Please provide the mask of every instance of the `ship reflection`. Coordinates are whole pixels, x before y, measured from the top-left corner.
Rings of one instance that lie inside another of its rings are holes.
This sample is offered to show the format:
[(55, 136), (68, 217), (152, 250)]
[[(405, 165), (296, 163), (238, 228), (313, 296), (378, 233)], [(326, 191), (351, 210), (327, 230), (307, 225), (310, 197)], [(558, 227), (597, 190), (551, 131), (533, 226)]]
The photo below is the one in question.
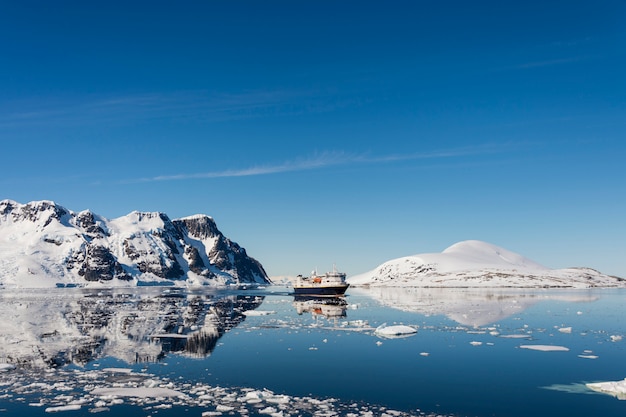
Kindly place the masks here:
[(294, 296), (294, 300), (293, 305), (299, 315), (309, 313), (314, 317), (337, 318), (346, 317), (347, 303), (344, 296), (330, 297), (300, 296)]

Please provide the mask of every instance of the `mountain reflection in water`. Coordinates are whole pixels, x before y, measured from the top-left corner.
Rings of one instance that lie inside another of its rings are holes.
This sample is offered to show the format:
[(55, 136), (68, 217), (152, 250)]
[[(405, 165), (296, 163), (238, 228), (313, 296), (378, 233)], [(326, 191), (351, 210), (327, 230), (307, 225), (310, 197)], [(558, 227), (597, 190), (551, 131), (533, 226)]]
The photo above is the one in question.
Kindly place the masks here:
[(65, 289), (53, 291), (3, 291), (0, 295), (0, 315), (3, 319), (3, 330), (0, 336), (0, 356), (5, 362), (30, 366), (60, 366), (70, 363), (83, 365), (98, 358), (109, 356), (131, 363), (160, 361), (168, 352), (195, 357), (204, 357), (210, 354), (223, 334), (240, 324), (246, 317), (243, 312), (256, 308), (263, 302), (264, 296), (215, 293), (188, 293), (177, 290), (159, 289), (137, 289), (90, 291), (75, 289)]
[(351, 288), (351, 293), (365, 295), (373, 298), (385, 306), (409, 312), (413, 312), (428, 315), (443, 315), (463, 325), (477, 327), (497, 322), (506, 318), (520, 313), (537, 303), (542, 301), (591, 302), (598, 300), (598, 297), (589, 292), (582, 290), (571, 292), (547, 291), (527, 289), (501, 289), (441, 288), (387, 287)]

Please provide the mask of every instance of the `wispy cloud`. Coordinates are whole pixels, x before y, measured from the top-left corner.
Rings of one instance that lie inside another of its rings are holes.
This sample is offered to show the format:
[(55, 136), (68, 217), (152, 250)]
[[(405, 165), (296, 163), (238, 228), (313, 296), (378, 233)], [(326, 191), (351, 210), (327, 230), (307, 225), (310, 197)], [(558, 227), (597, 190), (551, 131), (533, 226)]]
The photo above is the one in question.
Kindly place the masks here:
[(510, 151), (512, 146), (519, 146), (508, 144), (486, 144), (476, 146), (439, 150), (420, 153), (377, 155), (340, 152), (324, 152), (308, 158), (300, 158), (276, 164), (260, 165), (236, 169), (185, 174), (163, 175), (125, 180), (121, 183), (131, 183), (187, 180), (255, 176), (285, 173), (321, 169), (334, 166), (346, 166), (360, 164), (381, 164), (406, 161), (412, 161), (432, 159), (442, 159), (475, 155), (483, 155)]
[(590, 57), (570, 57), (572, 58), (567, 58), (546, 60), (529, 62), (525, 63), (512, 67), (512, 69), (527, 69), (543, 67), (547, 67), (571, 63), (578, 62), (590, 59)]
[(532, 70), (532, 69), (547, 68), (557, 66), (580, 63), (595, 60), (602, 57), (591, 54), (589, 55), (583, 55), (560, 58), (549, 59), (529, 61), (492, 69), (494, 72), (509, 71)]
[(202, 90), (162, 93), (152, 93), (111, 96), (51, 97), (25, 99), (8, 102), (0, 102), (0, 128), (21, 128), (27, 126), (67, 127), (96, 125), (119, 126), (157, 120), (166, 120), (172, 122), (211, 122), (277, 115), (298, 112), (326, 111), (334, 106), (343, 106), (345, 99), (330, 97), (315, 91), (268, 90), (244, 91), (236, 93)]

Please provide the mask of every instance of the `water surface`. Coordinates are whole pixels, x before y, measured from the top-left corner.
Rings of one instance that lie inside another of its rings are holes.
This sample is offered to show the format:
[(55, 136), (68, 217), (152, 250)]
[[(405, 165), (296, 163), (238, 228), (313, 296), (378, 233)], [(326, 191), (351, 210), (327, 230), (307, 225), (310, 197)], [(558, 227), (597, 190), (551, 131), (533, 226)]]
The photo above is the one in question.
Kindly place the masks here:
[[(102, 412), (108, 415), (182, 414), (203, 415), (409, 415), (434, 414), (462, 416), (626, 416), (626, 401), (587, 389), (584, 383), (625, 379), (626, 290), (538, 290), (530, 291), (451, 289), (350, 289), (343, 300), (296, 300), (285, 287), (252, 290), (226, 291), (153, 288), (104, 290), (61, 289), (52, 291), (0, 291), (0, 362), (16, 365), (0, 373), (0, 408), (8, 413), (27, 412), (32, 415), (67, 409), (66, 413)], [(414, 334), (390, 339), (376, 335), (377, 326), (402, 324), (418, 329)], [(145, 397), (98, 396), (98, 388), (145, 388)], [(167, 388), (183, 396), (154, 398), (150, 389)], [(562, 351), (531, 350), (537, 346), (560, 347)]]

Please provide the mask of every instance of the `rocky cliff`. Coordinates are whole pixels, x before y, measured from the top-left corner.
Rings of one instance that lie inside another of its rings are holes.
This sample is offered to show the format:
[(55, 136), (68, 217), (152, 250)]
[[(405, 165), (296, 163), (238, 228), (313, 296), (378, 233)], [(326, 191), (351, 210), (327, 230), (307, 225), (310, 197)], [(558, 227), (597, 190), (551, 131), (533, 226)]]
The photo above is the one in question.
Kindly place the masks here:
[(89, 211), (73, 212), (51, 201), (39, 201), (23, 204), (4, 199), (0, 204), (0, 285), (8, 287), (39, 287), (72, 285), (103, 284), (108, 286), (145, 285), (196, 285), (267, 284), (269, 280), (261, 264), (247, 255), (246, 250), (223, 235), (211, 217), (204, 215), (197, 215), (171, 221), (166, 214), (157, 212), (134, 212), (111, 221)]

